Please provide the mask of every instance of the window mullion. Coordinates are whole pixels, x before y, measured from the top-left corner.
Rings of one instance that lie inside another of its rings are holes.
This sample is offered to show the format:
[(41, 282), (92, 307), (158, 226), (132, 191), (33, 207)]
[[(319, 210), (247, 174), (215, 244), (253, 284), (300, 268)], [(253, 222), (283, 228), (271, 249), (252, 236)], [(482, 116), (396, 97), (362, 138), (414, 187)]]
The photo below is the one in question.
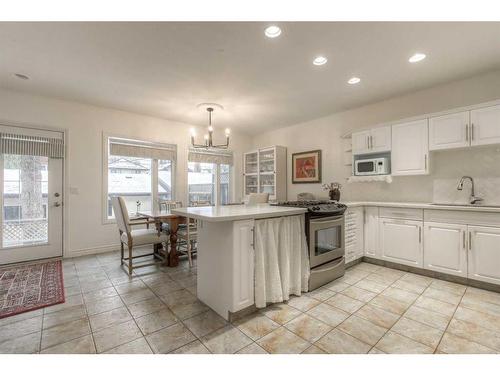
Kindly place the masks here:
[(151, 182), (152, 186), (151, 191), (151, 207), (153, 211), (156, 207), (158, 203), (158, 160), (156, 159), (152, 159), (151, 168), (152, 169), (151, 174)]

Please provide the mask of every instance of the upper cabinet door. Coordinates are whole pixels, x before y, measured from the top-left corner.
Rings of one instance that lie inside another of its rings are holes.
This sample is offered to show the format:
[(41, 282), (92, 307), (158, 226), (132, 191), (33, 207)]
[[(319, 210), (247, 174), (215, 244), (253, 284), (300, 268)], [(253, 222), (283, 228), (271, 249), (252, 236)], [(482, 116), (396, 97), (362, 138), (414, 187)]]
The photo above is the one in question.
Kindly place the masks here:
[(465, 111), (442, 116), (429, 118), (429, 150), (435, 150), (450, 149), (467, 147), (470, 143), (469, 139), (469, 111)]
[(392, 151), (391, 170), (392, 175), (420, 175), (429, 173), (428, 162), (428, 119), (416, 121), (392, 126)]
[(360, 132), (354, 133), (352, 135), (352, 151), (353, 155), (365, 154), (370, 152), (369, 147), (369, 143), (370, 131), (364, 131)]
[(495, 106), (472, 110), (471, 113), (471, 146), (494, 144), (500, 143), (500, 104)]
[(386, 126), (384, 127), (371, 129), (369, 142), (370, 146), (370, 152), (386, 152), (391, 151), (391, 126)]

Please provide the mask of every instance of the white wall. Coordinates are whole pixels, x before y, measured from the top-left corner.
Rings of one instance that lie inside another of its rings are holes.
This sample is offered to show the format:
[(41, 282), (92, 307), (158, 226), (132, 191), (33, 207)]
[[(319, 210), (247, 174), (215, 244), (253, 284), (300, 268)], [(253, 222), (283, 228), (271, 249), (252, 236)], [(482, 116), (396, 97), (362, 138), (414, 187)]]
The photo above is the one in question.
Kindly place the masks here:
[[(116, 248), (118, 244), (117, 228), (115, 224), (103, 224), (102, 189), (102, 146), (103, 132), (134, 138), (177, 144), (178, 152), (175, 191), (176, 199), (186, 202), (187, 186), (187, 150), (190, 142), (189, 133), (190, 125), (132, 113), (39, 96), (34, 96), (0, 89), (0, 123), (15, 123), (59, 128), (67, 130), (66, 186), (65, 197), (65, 255), (71, 256)], [(231, 138), (231, 148), (235, 151), (234, 186), (234, 200), (241, 201), (241, 170), (242, 152), (251, 147), (251, 137), (233, 132)], [(70, 187), (78, 189), (78, 194), (69, 194)], [(199, 133), (205, 130), (199, 129)]]
[[(322, 149), (323, 163), (322, 175), (324, 183), (335, 181), (340, 182), (344, 185), (342, 200), (418, 201), (431, 202), (436, 194), (436, 200), (443, 200), (443, 196), (450, 188), (453, 200), (464, 199), (453, 192), (460, 176), (467, 174), (478, 177), (478, 192), (488, 195), (488, 203), (500, 203), (500, 147), (494, 147), (434, 153), (431, 154), (431, 176), (395, 177), (393, 184), (377, 183), (361, 183), (345, 185), (346, 179), (350, 174), (350, 168), (343, 165), (343, 148), (341, 136), (354, 130), (376, 126), (401, 119), (455, 108), (500, 99), (500, 71), (490, 73), (416, 92), (310, 121), (258, 135), (253, 139), (254, 147), (263, 147), (271, 145), (282, 145), (287, 147), (288, 155), (288, 199), (296, 199), (296, 195), (301, 192), (310, 192), (318, 196), (327, 197), (320, 184), (291, 184), (291, 153), (317, 149)], [(363, 90), (362, 85), (354, 89)], [(465, 196), (469, 193), (464, 189)]]

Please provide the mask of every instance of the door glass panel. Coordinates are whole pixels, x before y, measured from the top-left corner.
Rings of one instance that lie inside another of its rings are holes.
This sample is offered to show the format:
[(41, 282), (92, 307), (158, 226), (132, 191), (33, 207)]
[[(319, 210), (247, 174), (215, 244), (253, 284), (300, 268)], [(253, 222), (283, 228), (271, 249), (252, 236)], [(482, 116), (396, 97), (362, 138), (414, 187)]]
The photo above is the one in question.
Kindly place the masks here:
[(265, 174), (260, 176), (260, 192), (263, 193), (269, 193), (269, 195), (273, 196), (274, 194), (274, 174)]
[(172, 200), (172, 160), (158, 160), (158, 200), (162, 201), (168, 200), (166, 201)]
[(220, 178), (220, 204), (223, 205), (230, 203), (230, 165), (222, 164), (221, 164), (219, 168)]
[(258, 177), (255, 175), (246, 175), (245, 178), (245, 194), (248, 195), (252, 193), (257, 193), (258, 191), (258, 183), (257, 185)]
[(338, 249), (341, 248), (341, 227), (339, 226), (332, 227), (318, 230), (315, 231), (315, 249), (314, 247), (315, 256), (319, 256)]
[(189, 206), (194, 206), (215, 205), (215, 195), (216, 173), (217, 164), (194, 162), (188, 162), (188, 192)]
[(274, 166), (274, 149), (270, 149), (272, 150), (268, 150), (260, 152), (260, 165), (259, 169), (261, 173), (270, 173), (275, 171)]
[(257, 153), (252, 153), (250, 154), (246, 154), (245, 157), (245, 173), (257, 173), (257, 162), (258, 164), (257, 157)]
[(46, 244), (48, 240), (48, 157), (4, 154), (4, 161), (3, 212), (3, 218), (2, 235), (3, 247), (25, 246), (37, 244)]

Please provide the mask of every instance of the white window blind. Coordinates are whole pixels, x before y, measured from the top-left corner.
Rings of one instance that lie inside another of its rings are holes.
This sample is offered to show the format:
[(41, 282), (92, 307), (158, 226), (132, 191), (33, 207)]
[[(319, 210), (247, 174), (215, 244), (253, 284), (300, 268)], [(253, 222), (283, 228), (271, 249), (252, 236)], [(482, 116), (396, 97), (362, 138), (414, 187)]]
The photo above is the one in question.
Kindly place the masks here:
[(167, 144), (132, 140), (117, 138), (109, 138), (109, 151), (110, 155), (153, 159), (162, 160), (169, 160), (176, 161), (177, 151), (177, 146), (172, 144)]
[(65, 151), (64, 144), (64, 140), (61, 138), (56, 138), (18, 134), (6, 133), (2, 132), (0, 135), (0, 153), (3, 154), (28, 155), (33, 156), (40, 156), (52, 158), (64, 158)]
[(188, 161), (191, 162), (218, 164), (233, 165), (233, 155), (232, 151), (219, 150), (201, 149), (190, 148), (188, 157)]

